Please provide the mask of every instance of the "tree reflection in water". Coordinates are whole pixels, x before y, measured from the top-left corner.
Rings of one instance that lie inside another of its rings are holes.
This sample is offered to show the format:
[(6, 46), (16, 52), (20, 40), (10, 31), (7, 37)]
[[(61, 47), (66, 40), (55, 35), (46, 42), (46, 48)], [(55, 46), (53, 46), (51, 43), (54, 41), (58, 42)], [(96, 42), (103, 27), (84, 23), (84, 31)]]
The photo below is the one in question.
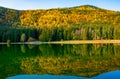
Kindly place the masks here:
[(114, 44), (98, 44), (72, 45), (57, 45), (53, 44), (55, 45), (32, 45), (34, 46), (26, 45), (12, 45), (8, 47), (5, 45), (1, 45), (0, 48), (0, 68), (2, 72), (0, 72), (0, 78), (3, 79), (1, 78), (6, 79), (4, 78), (8, 77), (21, 74), (37, 74), (41, 75), (43, 74), (62, 75), (81, 76), (88, 77), (92, 77), (103, 73), (120, 69), (120, 45)]

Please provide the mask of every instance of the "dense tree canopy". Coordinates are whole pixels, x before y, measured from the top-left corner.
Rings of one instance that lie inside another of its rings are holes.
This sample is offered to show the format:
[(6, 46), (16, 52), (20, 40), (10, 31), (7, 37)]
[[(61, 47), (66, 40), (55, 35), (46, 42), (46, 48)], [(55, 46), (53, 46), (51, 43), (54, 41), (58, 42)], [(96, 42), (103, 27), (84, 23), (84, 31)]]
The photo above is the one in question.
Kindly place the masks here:
[[(5, 29), (0, 29), (0, 41), (2, 41), (4, 42), (9, 39), (10, 40), (14, 42), (20, 41), (20, 38), (23, 33), (26, 35), (26, 42), (30, 37), (37, 40), (44, 41), (51, 41), (70, 40), (87, 40), (106, 39), (120, 39), (120, 30), (119, 32), (120, 26), (120, 12), (107, 10), (92, 6), (88, 5), (83, 5), (85, 6), (80, 6), (69, 8), (64, 8), (60, 9), (60, 8), (55, 9), (43, 10), (20, 10), (22, 11), (0, 7), (0, 27)], [(6, 29), (5, 27), (10, 27)]]

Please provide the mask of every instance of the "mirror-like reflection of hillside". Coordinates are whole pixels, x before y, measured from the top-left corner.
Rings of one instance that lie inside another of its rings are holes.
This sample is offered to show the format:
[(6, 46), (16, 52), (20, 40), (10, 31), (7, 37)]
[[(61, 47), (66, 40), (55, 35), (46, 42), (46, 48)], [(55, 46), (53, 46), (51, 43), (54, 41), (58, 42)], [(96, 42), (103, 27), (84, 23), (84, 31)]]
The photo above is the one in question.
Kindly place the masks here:
[(109, 71), (118, 70), (120, 69), (120, 45), (114, 44), (88, 44), (84, 45), (38, 45), (40, 46), (34, 45), (14, 45), (8, 46), (4, 45), (0, 45), (0, 78), (3, 79), (7, 77), (22, 74), (43, 74), (62, 75), (71, 75), (80, 76), (91, 77), (99, 74), (104, 73)]

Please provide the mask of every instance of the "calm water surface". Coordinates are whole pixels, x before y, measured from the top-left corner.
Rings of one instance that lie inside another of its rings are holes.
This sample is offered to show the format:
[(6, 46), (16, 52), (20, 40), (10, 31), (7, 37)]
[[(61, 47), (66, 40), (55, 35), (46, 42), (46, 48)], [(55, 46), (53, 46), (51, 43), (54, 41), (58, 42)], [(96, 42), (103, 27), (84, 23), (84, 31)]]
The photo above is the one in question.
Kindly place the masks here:
[(0, 45), (0, 79), (44, 79), (120, 79), (120, 45), (118, 44), (88, 44), (84, 45), (9, 45), (11, 46), (4, 45)]

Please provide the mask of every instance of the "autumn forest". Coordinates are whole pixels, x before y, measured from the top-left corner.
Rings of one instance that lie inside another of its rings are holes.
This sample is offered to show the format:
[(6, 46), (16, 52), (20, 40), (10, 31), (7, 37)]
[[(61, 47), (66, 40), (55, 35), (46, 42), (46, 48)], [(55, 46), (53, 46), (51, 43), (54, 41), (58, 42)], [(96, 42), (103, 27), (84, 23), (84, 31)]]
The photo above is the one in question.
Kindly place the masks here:
[(89, 5), (82, 5), (84, 6), (79, 6), (68, 8), (61, 8), (41, 10), (17, 10), (0, 7), (0, 42), (6, 42), (9, 40), (12, 42), (18, 42), (23, 41), (21, 42), (40, 41), (53, 41), (72, 40), (93, 40), (112, 39), (120, 39), (120, 12), (108, 10), (104, 9)]

